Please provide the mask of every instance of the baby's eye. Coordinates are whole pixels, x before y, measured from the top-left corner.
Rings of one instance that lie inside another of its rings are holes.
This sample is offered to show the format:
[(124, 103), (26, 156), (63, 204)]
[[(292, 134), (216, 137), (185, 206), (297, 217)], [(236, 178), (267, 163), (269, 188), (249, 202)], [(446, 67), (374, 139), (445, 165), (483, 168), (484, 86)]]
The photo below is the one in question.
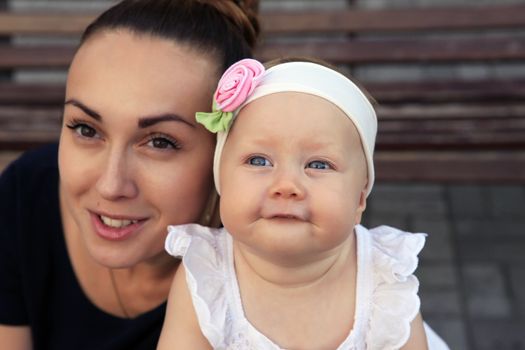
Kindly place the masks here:
[(306, 166), (306, 168), (316, 169), (321, 170), (326, 170), (334, 168), (329, 163), (325, 161), (316, 160), (309, 162)]
[(75, 123), (67, 125), (68, 128), (72, 130), (80, 136), (87, 138), (94, 138), (98, 136), (97, 133), (96, 129), (86, 124), (80, 123)]
[(269, 160), (264, 157), (260, 156), (251, 156), (247, 161), (247, 162), (249, 165), (258, 166), (270, 166), (272, 165)]

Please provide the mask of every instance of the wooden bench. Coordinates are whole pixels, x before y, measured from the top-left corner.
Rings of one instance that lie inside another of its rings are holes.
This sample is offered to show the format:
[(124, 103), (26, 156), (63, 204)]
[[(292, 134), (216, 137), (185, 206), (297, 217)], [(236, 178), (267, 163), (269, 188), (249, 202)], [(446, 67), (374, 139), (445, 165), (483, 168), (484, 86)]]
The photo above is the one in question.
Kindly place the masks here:
[[(379, 128), (376, 157), (377, 180), (432, 181), (484, 181), (525, 182), (525, 78), (509, 77), (502, 78), (464, 79), (460, 78), (413, 80), (394, 79), (383, 81), (361, 80), (362, 84), (378, 102)], [(263, 38), (256, 56), (262, 60), (291, 55), (320, 57), (351, 73), (362, 66), (395, 64), (401, 67), (417, 64), (451, 65), (498, 64), (505, 62), (525, 63), (525, 5), (485, 5), (481, 6), (383, 10), (280, 11), (262, 12)], [(17, 152), (57, 139), (64, 88), (62, 83), (31, 84), (0, 80), (0, 151), (15, 152), (0, 158), (0, 165)], [(0, 12), (0, 36), (53, 36), (77, 38), (82, 29), (92, 20), (94, 14), (49, 14)], [(21, 69), (66, 69), (76, 48), (69, 44), (16, 45), (12, 43), (0, 43), (0, 72)]]

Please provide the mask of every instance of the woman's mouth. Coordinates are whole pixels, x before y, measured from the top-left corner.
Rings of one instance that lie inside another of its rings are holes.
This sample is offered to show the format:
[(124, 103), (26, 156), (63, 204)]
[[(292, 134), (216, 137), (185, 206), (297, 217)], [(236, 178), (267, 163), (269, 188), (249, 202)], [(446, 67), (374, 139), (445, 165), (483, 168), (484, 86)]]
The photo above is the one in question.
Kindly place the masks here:
[(134, 235), (143, 226), (147, 219), (117, 218), (90, 212), (90, 214), (95, 233), (101, 238), (114, 241), (124, 240)]
[(101, 215), (99, 215), (99, 217), (104, 224), (110, 227), (117, 228), (121, 228), (127, 226), (131, 224), (135, 224), (139, 222), (139, 220), (125, 220), (113, 219), (109, 217)]

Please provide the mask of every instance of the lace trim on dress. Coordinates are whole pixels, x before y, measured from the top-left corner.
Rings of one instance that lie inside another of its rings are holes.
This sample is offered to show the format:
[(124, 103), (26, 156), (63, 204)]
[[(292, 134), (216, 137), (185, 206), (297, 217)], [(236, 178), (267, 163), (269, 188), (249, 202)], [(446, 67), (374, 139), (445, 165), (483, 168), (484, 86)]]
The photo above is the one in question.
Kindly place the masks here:
[(375, 266), (374, 283), (369, 329), (366, 336), (368, 349), (375, 350), (399, 349), (406, 343), (410, 335), (410, 324), (417, 314), (420, 307), (420, 300), (418, 294), (419, 282), (413, 274), (418, 264), (418, 254), (423, 248), (426, 235), (419, 233), (410, 233), (386, 226), (381, 226), (369, 231), (372, 242), (372, 251), (373, 265)]
[[(218, 241), (221, 237), (220, 230), (201, 226), (197, 224), (168, 226), (168, 236), (165, 242), (165, 249), (172, 255), (176, 257), (182, 257), (185, 268), (187, 282), (201, 330), (214, 349), (224, 349), (226, 322), (228, 318), (225, 293), (227, 293), (225, 289), (227, 282), (224, 271), (224, 259), (217, 247)], [(191, 248), (192, 254), (186, 254)], [(213, 304), (214, 310), (209, 309)]]

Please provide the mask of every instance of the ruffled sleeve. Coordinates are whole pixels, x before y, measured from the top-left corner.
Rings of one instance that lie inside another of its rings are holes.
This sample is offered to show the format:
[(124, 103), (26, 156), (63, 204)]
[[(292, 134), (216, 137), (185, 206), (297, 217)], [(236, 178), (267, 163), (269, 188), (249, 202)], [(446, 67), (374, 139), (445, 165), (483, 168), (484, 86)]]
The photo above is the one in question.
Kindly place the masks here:
[(413, 274), (418, 264), (418, 255), (424, 246), (426, 234), (405, 232), (388, 226), (381, 226), (369, 231), (372, 247), (372, 261), (374, 273), (373, 291), (370, 314), (370, 322), (366, 338), (369, 349), (399, 349), (408, 341), (410, 334), (410, 324), (417, 314), (420, 307), (420, 300), (418, 294), (419, 282)]
[(196, 224), (168, 226), (168, 235), (165, 242), (165, 248), (168, 253), (176, 257), (182, 257), (182, 262), (185, 268), (187, 284), (192, 298), (193, 304), (202, 332), (214, 348), (223, 348), (228, 316), (227, 300), (225, 287), (227, 286), (226, 265), (225, 230), (206, 227)]

